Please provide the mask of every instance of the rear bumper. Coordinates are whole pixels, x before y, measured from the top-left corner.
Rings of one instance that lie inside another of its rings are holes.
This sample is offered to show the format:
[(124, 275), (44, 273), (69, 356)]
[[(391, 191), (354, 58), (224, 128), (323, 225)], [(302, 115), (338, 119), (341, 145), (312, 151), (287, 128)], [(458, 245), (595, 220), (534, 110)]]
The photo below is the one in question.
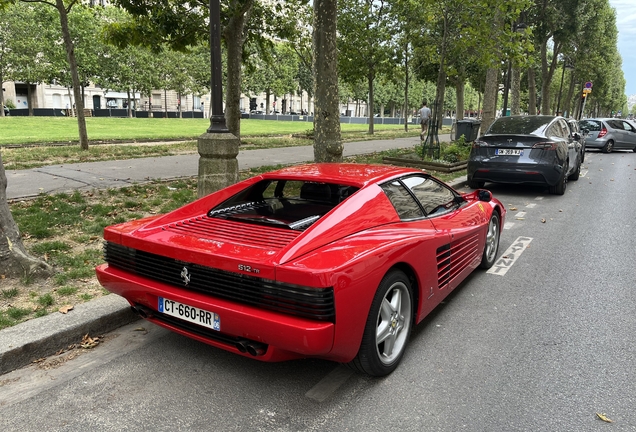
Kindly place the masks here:
[(607, 140), (605, 139), (596, 139), (594, 140), (586, 140), (585, 143), (585, 147), (588, 148), (602, 148), (607, 144)]
[(467, 170), (467, 177), (469, 181), (479, 181), (500, 183), (521, 184), (536, 184), (553, 186), (558, 183), (563, 174), (563, 168), (557, 165), (535, 164), (524, 164), (484, 163), (472, 161), (468, 163)]
[[(194, 339), (231, 352), (263, 361), (273, 362), (306, 357), (319, 357), (328, 359), (334, 343), (335, 323), (313, 321), (294, 317), (214, 298), (129, 274), (104, 264), (97, 267), (96, 272), (98, 280), (106, 289), (123, 297), (135, 308), (143, 310), (146, 319), (161, 326)], [(158, 297), (162, 297), (218, 314), (220, 318), (220, 332), (201, 326), (158, 312)], [(255, 357), (241, 350), (241, 343), (256, 343), (264, 346), (264, 352)]]

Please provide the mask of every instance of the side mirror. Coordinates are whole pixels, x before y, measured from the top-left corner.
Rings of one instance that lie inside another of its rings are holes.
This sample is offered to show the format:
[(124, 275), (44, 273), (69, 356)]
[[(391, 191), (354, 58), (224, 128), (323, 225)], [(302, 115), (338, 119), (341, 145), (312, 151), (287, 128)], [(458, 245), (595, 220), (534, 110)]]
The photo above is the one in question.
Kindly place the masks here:
[(490, 202), (492, 199), (492, 193), (489, 191), (484, 189), (480, 189), (477, 195), (479, 200), (485, 202)]
[(581, 134), (580, 134), (577, 132), (576, 131), (573, 135), (573, 138), (578, 141), (581, 139)]

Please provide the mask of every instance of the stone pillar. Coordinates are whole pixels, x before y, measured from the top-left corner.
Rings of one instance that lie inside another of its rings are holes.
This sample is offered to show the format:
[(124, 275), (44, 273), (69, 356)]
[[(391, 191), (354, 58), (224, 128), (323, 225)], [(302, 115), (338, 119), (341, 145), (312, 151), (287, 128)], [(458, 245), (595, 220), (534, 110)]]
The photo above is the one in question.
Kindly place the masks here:
[(205, 133), (198, 138), (198, 151), (200, 155), (199, 163), (197, 195), (200, 198), (211, 193), (222, 189), (239, 181), (239, 173), (237, 156), (239, 151), (239, 145), (240, 141), (237, 137), (230, 133)]

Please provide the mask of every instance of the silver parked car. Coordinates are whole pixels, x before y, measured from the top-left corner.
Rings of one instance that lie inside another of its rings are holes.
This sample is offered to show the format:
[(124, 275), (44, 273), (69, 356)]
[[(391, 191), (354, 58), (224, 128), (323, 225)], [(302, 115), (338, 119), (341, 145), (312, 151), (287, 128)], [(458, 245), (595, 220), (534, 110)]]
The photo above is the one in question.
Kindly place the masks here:
[(601, 118), (597, 119), (587, 119), (579, 121), (579, 126), (582, 131), (588, 131), (585, 140), (586, 149), (592, 148), (601, 149), (602, 152), (609, 153), (614, 150), (631, 150), (636, 152), (636, 128), (633, 123), (626, 120), (614, 118)]
[(467, 168), (468, 183), (471, 188), (482, 188), (486, 182), (547, 185), (551, 194), (564, 195), (567, 180), (578, 180), (582, 161), (582, 146), (576, 133), (572, 133), (565, 119), (559, 116), (508, 116), (498, 118), (488, 129), (485, 134), (474, 141), (469, 158)]

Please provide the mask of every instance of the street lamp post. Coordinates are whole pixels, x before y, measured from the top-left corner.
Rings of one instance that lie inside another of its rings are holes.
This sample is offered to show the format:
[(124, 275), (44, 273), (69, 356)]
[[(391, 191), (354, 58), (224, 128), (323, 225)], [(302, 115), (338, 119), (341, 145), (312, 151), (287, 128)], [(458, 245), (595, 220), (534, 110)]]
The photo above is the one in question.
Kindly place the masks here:
[(209, 0), (210, 22), (210, 39), (211, 61), (211, 108), (210, 125), (207, 131), (210, 133), (228, 133), (228, 131), (222, 105), (223, 98), (222, 91), (222, 70), (220, 32), (220, 0)]
[(198, 152), (200, 156), (199, 161), (197, 196), (201, 197), (224, 188), (239, 181), (237, 156), (239, 151), (239, 138), (230, 133), (227, 127), (223, 111), (223, 105), (221, 59), (220, 0), (209, 0), (210, 23), (211, 79), (211, 105), (210, 126), (203, 135), (198, 138), (197, 144)]

